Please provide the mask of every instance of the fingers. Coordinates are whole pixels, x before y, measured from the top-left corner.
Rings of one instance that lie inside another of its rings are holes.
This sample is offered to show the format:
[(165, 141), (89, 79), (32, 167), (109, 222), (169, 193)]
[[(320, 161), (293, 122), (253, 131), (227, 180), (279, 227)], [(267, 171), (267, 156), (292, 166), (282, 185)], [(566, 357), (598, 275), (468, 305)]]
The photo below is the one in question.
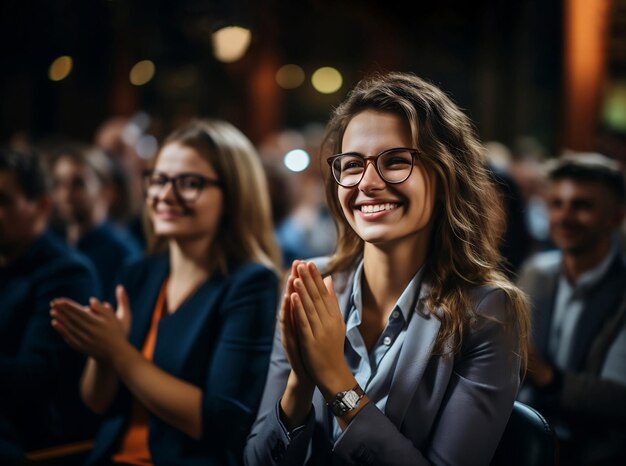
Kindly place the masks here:
[[(303, 262), (298, 265), (298, 270), (299, 276), (305, 286), (306, 290), (311, 298), (316, 304), (322, 302), (321, 292), (327, 291), (321, 279), (321, 276), (315, 267), (313, 263), (305, 263)], [(315, 275), (318, 275), (319, 280), (316, 281)], [(321, 284), (321, 290), (319, 287)]]
[(302, 261), (298, 260), (294, 260), (291, 267), (290, 274), (288, 278), (287, 284), (286, 291), (288, 295), (295, 292), (294, 284), (294, 280), (299, 276), (298, 274), (297, 267)]
[(118, 308), (117, 312), (121, 314), (128, 314), (130, 309), (130, 305), (128, 296), (123, 286), (118, 284), (115, 291), (116, 297), (118, 304)]
[(329, 292), (322, 276), (313, 262), (300, 265), (298, 270), (316, 310), (320, 313), (320, 318), (324, 319), (327, 316), (336, 317), (337, 311), (337, 300), (333, 289), (332, 293)]
[(117, 285), (115, 290), (116, 298), (118, 302), (118, 305), (123, 305), (121, 306), (129, 307), (129, 303), (128, 296), (123, 285)]
[(313, 338), (313, 333), (308, 316), (305, 310), (299, 295), (298, 293), (293, 293), (290, 297), (290, 303), (292, 310), (294, 326), (299, 336), (309, 341)]
[(292, 305), (296, 311), (296, 315), (300, 317), (300, 309), (296, 309), (295, 306), (299, 306), (303, 312), (303, 317), (308, 320), (309, 326), (314, 336), (319, 331), (322, 324), (318, 313), (318, 309), (321, 305), (319, 297), (318, 295), (316, 301), (312, 299), (306, 286), (302, 278), (298, 278), (294, 280), (295, 291), (297, 292), (292, 294), (293, 298), (297, 297), (297, 299), (292, 299)]
[(289, 294), (285, 294), (282, 299), (280, 311), (280, 315), (279, 317), (281, 325), (287, 325), (289, 324), (288, 320), (290, 317), (290, 311), (291, 311)]
[[(107, 303), (100, 302), (97, 298), (93, 297), (89, 299), (89, 306), (94, 313), (94, 314), (102, 316), (109, 316), (110, 314), (106, 306)], [(110, 309), (110, 304), (109, 307)]]
[(280, 321), (281, 327), (281, 337), (286, 353), (291, 361), (291, 356), (295, 355), (294, 351), (297, 345), (294, 333), (294, 325), (289, 296), (284, 295), (282, 300)]
[(312, 279), (318, 292), (319, 292), (322, 297), (326, 294), (327, 289), (324, 283), (324, 279), (323, 279), (321, 274), (313, 262), (306, 263), (306, 268), (309, 275)]
[(76, 350), (81, 352), (85, 352), (85, 340), (81, 332), (76, 330), (71, 327), (64, 325), (58, 318), (53, 318), (51, 322), (52, 326), (61, 336), (67, 344)]
[(65, 304), (77, 306), (80, 306), (80, 304), (73, 300), (68, 298), (62, 297), (58, 297), (60, 298), (56, 298), (49, 302), (51, 307), (55, 307), (59, 305)]
[(77, 303), (68, 301), (56, 302), (51, 309), (50, 313), (52, 317), (62, 323), (64, 327), (71, 327), (81, 331), (87, 331), (90, 327), (93, 317), (89, 309), (79, 305)]

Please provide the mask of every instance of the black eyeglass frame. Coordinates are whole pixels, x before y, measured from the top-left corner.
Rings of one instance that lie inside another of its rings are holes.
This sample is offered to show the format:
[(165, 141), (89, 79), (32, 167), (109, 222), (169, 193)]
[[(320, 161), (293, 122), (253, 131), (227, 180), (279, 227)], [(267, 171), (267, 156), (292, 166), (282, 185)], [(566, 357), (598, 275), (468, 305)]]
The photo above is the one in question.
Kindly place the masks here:
[[(159, 194), (152, 197), (158, 197), (168, 184), (171, 184), (174, 195), (178, 202), (182, 204), (189, 204), (195, 202), (203, 190), (208, 186), (223, 187), (222, 182), (218, 180), (209, 178), (198, 173), (188, 172), (184, 172), (171, 177), (161, 172), (153, 170), (144, 170), (142, 173), (142, 186), (145, 198), (149, 198), (147, 180), (152, 179), (155, 175), (159, 177), (163, 180), (163, 184), (161, 185)], [(182, 196), (177, 185), (178, 180), (183, 179), (188, 177), (192, 177), (199, 181), (200, 183), (196, 196), (192, 199), (187, 199)]]
[[(395, 147), (382, 151), (376, 155), (372, 156), (365, 156), (357, 152), (348, 152), (334, 155), (327, 158), (327, 163), (329, 164), (331, 173), (336, 183), (345, 188), (350, 188), (359, 185), (365, 174), (367, 166), (367, 160), (371, 161), (379, 177), (388, 184), (399, 184), (404, 182), (411, 176), (416, 157), (421, 153), (418, 149), (403, 147)], [(383, 176), (378, 164), (380, 157), (390, 152), (395, 152), (397, 151), (405, 151), (411, 153), (412, 163), (409, 172), (405, 178), (399, 181), (392, 181), (388, 180)], [(340, 182), (333, 168), (333, 165), (336, 160), (344, 156), (357, 156), (364, 160), (366, 163), (362, 173), (357, 183), (346, 185)]]

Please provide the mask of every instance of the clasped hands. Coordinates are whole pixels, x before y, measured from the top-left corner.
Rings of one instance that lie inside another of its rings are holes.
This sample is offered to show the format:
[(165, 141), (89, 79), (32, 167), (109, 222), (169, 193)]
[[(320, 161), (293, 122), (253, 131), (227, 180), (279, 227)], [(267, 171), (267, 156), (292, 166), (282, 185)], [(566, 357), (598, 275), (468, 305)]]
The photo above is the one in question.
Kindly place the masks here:
[(292, 369), (288, 386), (301, 392), (312, 394), (316, 385), (328, 401), (338, 392), (352, 387), (355, 380), (344, 359), (344, 344), (346, 332), (346, 326), (339, 308), (331, 277), (323, 278), (313, 262), (293, 261), (282, 303), (280, 314), (280, 328), (283, 347)]
[(131, 315), (128, 297), (123, 287), (121, 285), (116, 288), (116, 295), (118, 306), (115, 312), (109, 303), (101, 301), (95, 298), (91, 298), (87, 307), (67, 298), (55, 298), (50, 304), (51, 323), (53, 327), (71, 347), (100, 361), (108, 363), (112, 363), (115, 357), (120, 353), (123, 346), (129, 344), (127, 340), (130, 328)]

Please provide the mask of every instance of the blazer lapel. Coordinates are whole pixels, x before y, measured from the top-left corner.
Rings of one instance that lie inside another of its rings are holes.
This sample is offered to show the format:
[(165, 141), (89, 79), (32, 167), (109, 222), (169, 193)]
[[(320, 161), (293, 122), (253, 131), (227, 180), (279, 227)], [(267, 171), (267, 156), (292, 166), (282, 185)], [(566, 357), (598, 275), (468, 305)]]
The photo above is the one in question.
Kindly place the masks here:
[(532, 316), (532, 335), (534, 344), (539, 352), (543, 354), (547, 354), (550, 331), (554, 307), (554, 302), (557, 289), (560, 266), (559, 262), (547, 270), (541, 277), (537, 286), (537, 294), (534, 301)]
[(142, 290), (127, 290), (129, 297), (132, 296), (136, 299), (131, 299), (131, 316), (132, 322), (129, 340), (136, 348), (141, 349), (150, 325), (155, 305), (162, 285), (169, 271), (169, 260), (167, 255), (155, 258), (155, 262), (151, 267), (151, 272), (146, 278), (141, 286)]
[[(440, 328), (440, 322), (436, 315), (439, 311), (425, 308), (423, 301), (431, 289), (427, 284), (423, 282), (415, 311), (408, 325), (406, 337), (403, 344), (395, 370), (385, 411), (387, 415), (399, 429), (413, 395), (426, 367), (432, 349)], [(353, 273), (333, 275), (333, 280), (340, 308), (345, 320), (350, 309), (350, 301), (352, 290)], [(331, 428), (331, 422), (325, 400), (317, 389), (312, 400), (318, 417), (327, 431)]]
[(438, 309), (431, 310), (425, 307), (424, 300), (430, 288), (427, 284), (423, 282), (419, 299), (414, 313), (408, 325), (407, 332), (394, 373), (385, 410), (387, 416), (399, 429), (404, 418), (413, 394), (422, 377), (440, 328), (440, 322), (437, 317)]
[(597, 285), (590, 291), (582, 313), (576, 326), (573, 339), (577, 343), (572, 348), (567, 367), (574, 370), (579, 369), (582, 365), (594, 339), (600, 331), (603, 325), (617, 312), (624, 293), (624, 275), (625, 269), (621, 258), (616, 258), (609, 270)]
[[(203, 341), (208, 352), (217, 338), (217, 332), (220, 327), (209, 323), (219, 310), (219, 303), (225, 289), (226, 278), (217, 275), (201, 284), (173, 314), (165, 316), (159, 324), (159, 332), (154, 354), (154, 361), (163, 369), (175, 375), (180, 375), (182, 368), (186, 367), (184, 361), (188, 360), (190, 351), (197, 346), (199, 341)], [(175, 347), (177, 351), (170, 351)]]

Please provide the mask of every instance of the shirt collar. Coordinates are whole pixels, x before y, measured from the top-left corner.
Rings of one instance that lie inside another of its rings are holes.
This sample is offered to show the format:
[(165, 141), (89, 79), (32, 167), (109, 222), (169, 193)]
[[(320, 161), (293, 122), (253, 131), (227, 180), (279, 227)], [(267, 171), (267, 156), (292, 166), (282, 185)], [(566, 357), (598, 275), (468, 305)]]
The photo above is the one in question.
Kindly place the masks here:
[[(619, 253), (617, 244), (614, 241), (609, 252), (602, 262), (595, 267), (581, 274), (574, 284), (569, 286), (572, 288), (582, 291), (587, 291), (595, 285), (605, 276), (613, 261)], [(562, 273), (561, 280), (569, 285), (564, 275)]]
[[(423, 264), (405, 288), (395, 305), (393, 309), (399, 309), (403, 316), (405, 322), (408, 322), (412, 313), (416, 306), (422, 283), (425, 268)], [(362, 319), (360, 319), (362, 308), (362, 289), (361, 285), (363, 272), (364, 259), (361, 259), (356, 269), (353, 280), (352, 287), (352, 306), (357, 312), (359, 317), (357, 326)]]

